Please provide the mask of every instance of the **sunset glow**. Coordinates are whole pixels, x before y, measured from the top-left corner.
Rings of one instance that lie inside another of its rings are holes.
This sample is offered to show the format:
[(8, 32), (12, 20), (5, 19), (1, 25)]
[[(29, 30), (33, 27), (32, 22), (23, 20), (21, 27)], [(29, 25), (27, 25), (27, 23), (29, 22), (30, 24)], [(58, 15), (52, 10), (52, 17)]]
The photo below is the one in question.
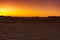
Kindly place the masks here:
[(0, 0), (0, 6), (1, 4), (0, 9), (0, 15), (7, 16), (19, 16), (17, 17), (21, 16), (25, 17), (26, 16), (30, 17), (31, 16), (60, 16), (60, 12), (58, 11), (60, 11), (59, 7), (60, 9), (58, 2), (58, 0), (54, 1), (48, 1), (50, 0), (45, 1), (47, 0), (43, 1), (41, 1), (35, 0), (37, 1), (32, 0), (28, 1), (30, 0), (22, 0), (24, 1), (18, 0), (9, 0), (11, 1), (7, 0), (2, 0), (4, 1)]

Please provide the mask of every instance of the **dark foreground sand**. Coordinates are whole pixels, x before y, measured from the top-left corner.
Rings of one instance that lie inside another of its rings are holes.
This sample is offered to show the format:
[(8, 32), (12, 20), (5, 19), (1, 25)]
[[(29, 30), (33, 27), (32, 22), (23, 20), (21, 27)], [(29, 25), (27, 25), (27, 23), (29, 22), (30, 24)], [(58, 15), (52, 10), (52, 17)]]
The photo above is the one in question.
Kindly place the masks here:
[(40, 23), (0, 23), (0, 40), (60, 40), (60, 23), (56, 23), (58, 22), (55, 23), (51, 23), (47, 22), (48, 23), (42, 22)]

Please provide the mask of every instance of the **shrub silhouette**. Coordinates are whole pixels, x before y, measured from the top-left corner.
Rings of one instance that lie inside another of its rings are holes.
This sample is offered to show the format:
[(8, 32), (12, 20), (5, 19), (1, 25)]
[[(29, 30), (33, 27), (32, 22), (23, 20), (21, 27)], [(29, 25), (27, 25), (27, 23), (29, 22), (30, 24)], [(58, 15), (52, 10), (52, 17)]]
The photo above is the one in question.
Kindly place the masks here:
[(7, 22), (60, 22), (60, 16), (54, 16), (42, 17), (17, 17), (5, 16), (0, 16), (0, 22), (4, 22), (2, 21)]

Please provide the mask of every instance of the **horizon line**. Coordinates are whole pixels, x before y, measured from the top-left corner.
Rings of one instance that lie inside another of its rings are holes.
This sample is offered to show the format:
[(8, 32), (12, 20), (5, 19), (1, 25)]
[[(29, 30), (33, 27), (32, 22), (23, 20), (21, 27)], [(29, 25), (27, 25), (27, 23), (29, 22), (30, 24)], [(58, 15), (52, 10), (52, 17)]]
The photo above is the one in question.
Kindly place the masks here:
[(60, 17), (60, 16), (8, 16), (0, 15), (0, 17)]

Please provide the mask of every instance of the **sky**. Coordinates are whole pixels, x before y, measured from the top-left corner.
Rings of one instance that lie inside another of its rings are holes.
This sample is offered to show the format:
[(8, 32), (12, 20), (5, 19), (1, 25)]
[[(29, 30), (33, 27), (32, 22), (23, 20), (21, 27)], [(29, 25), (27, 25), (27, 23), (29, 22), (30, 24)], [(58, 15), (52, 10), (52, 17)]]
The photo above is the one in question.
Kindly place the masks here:
[(0, 0), (0, 15), (7, 16), (16, 16), (20, 17), (21, 16), (26, 17), (37, 16), (41, 17), (52, 16), (60, 16), (60, 1), (58, 0)]

